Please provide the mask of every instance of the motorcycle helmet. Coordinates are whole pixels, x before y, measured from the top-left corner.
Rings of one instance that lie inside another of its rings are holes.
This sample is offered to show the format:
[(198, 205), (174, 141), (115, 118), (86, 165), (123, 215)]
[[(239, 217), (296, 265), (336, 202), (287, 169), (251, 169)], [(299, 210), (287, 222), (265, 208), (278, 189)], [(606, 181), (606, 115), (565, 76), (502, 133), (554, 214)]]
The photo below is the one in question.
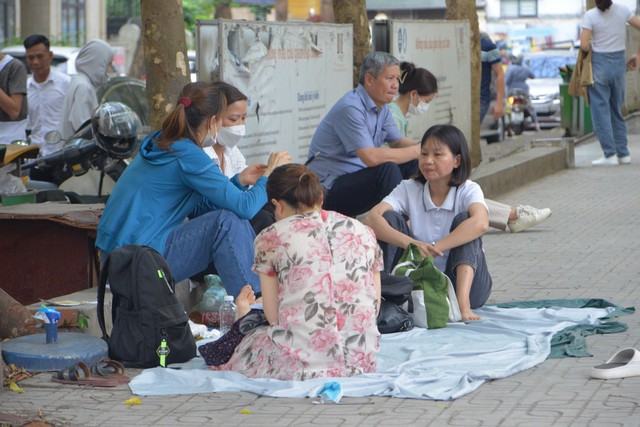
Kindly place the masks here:
[(95, 111), (91, 120), (92, 126), (93, 134), (99, 147), (105, 150), (112, 158), (119, 159), (129, 158), (135, 151), (138, 145), (138, 133), (140, 126), (140, 121), (137, 115), (131, 108), (124, 104), (119, 102), (108, 102), (99, 106)]

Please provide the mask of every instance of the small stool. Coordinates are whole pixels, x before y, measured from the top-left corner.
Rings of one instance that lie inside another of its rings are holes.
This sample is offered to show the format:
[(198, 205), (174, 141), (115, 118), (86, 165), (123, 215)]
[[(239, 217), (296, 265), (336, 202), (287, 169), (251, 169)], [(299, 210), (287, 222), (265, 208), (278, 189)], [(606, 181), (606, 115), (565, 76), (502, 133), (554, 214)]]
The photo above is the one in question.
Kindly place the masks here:
[(101, 359), (108, 356), (108, 346), (104, 340), (85, 333), (67, 332), (58, 332), (57, 342), (52, 344), (46, 344), (45, 334), (37, 334), (19, 337), (6, 341), (2, 343), (2, 356), (7, 364), (13, 364), (26, 370), (34, 372), (51, 371), (58, 371), (72, 365), (81, 360), (91, 367)]

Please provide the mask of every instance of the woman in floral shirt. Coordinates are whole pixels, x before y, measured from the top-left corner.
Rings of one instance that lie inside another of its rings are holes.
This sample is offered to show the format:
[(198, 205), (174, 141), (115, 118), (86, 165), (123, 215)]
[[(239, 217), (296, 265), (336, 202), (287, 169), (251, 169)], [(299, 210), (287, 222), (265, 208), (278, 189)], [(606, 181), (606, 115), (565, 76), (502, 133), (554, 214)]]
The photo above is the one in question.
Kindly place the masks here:
[(323, 198), (323, 189), (316, 175), (305, 166), (292, 164), (274, 169), (267, 184), (268, 197), (274, 205), (277, 222), (260, 233), (256, 239), (254, 271), (259, 274), (262, 287), (264, 312), (271, 325), (258, 328), (244, 338), (229, 361), (216, 369), (237, 371), (249, 377), (268, 377), (286, 380), (301, 380), (323, 376), (338, 377), (375, 372), (379, 337), (376, 321), (380, 299), (381, 252), (372, 231), (358, 221), (334, 212), (321, 210)]

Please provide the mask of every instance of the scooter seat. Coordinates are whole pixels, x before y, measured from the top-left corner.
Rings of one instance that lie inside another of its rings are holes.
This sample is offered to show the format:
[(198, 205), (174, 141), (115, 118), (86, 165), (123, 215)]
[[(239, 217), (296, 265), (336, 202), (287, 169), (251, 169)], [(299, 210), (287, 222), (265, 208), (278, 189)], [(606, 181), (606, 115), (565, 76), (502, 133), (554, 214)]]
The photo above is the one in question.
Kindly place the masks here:
[(5, 157), (4, 155), (3, 164), (7, 164), (12, 162), (17, 159), (24, 158), (34, 158), (38, 156), (39, 150), (39, 146), (35, 145), (29, 145), (27, 146), (14, 144), (6, 145)]

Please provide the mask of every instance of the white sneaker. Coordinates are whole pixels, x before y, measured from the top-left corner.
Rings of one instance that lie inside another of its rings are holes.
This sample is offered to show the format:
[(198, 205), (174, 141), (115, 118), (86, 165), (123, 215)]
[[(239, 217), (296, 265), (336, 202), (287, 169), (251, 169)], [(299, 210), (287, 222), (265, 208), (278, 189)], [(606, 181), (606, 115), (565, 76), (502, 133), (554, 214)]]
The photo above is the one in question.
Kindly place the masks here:
[(619, 164), (623, 165), (627, 165), (631, 163), (631, 160), (630, 155), (629, 155), (622, 157), (618, 157), (618, 160)]
[(617, 156), (614, 155), (609, 157), (604, 157), (604, 156), (596, 160), (592, 161), (592, 165), (595, 166), (608, 166), (617, 165), (619, 164)]
[(514, 221), (508, 221), (508, 227), (512, 233), (516, 233), (525, 230), (538, 224), (546, 220), (552, 213), (551, 209), (548, 208), (538, 209), (531, 206), (522, 205), (518, 207), (520, 212), (518, 218)]

